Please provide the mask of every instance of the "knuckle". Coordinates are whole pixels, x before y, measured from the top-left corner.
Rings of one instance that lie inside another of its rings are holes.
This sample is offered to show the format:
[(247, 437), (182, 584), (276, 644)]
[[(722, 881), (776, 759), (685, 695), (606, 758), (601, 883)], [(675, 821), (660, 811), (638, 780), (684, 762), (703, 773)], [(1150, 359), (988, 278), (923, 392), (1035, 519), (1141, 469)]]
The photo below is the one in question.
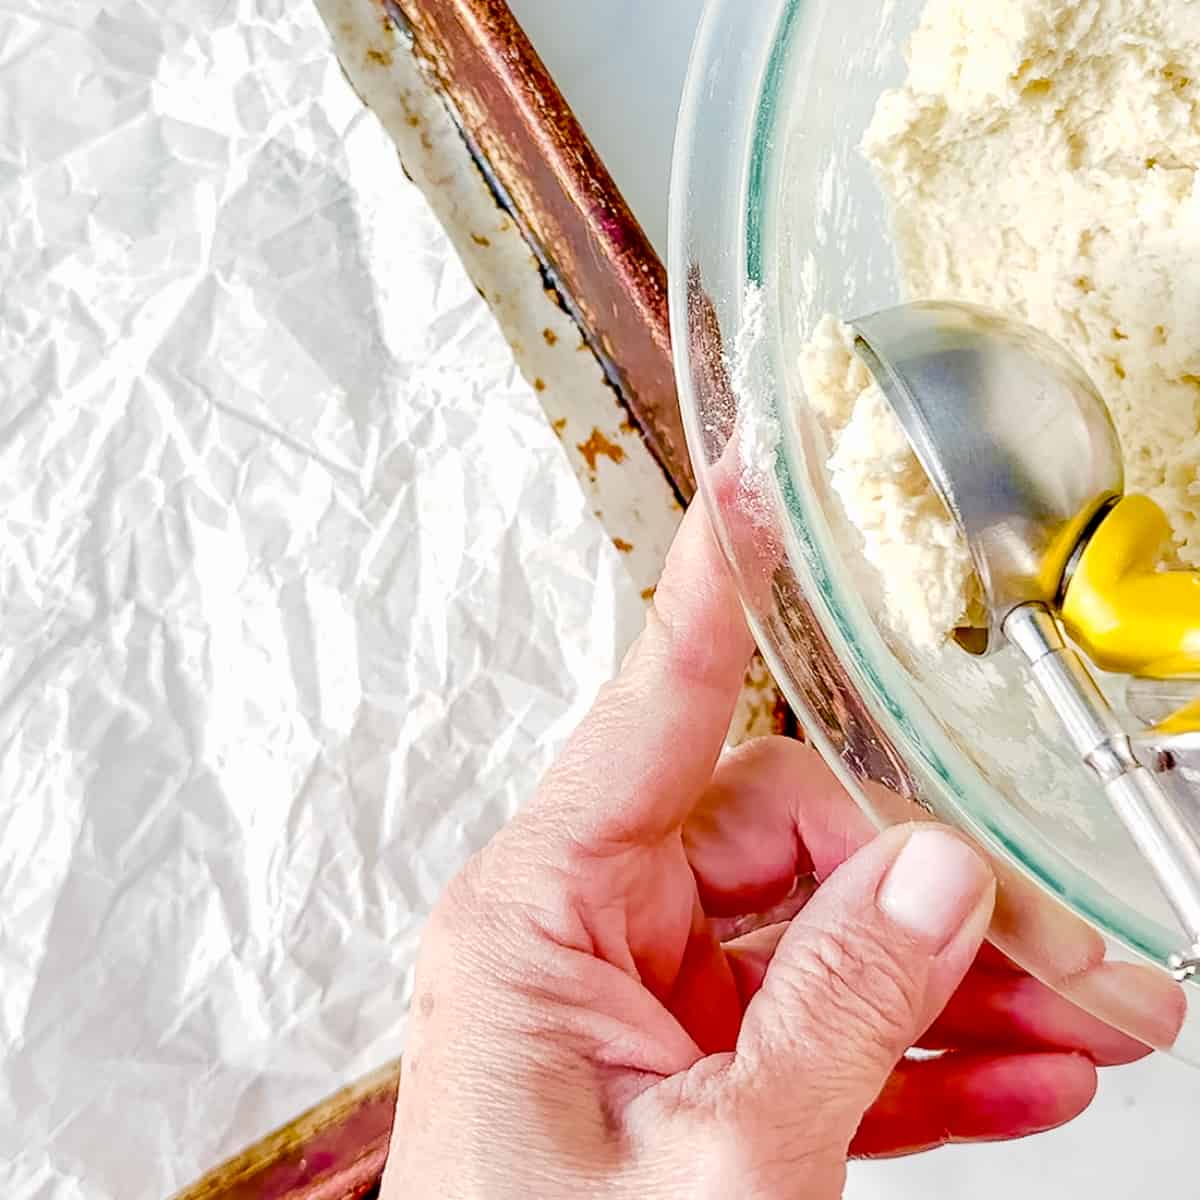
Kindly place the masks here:
[(452, 880), (430, 915), (421, 938), (420, 962), (425, 967), (431, 990), (446, 996), (454, 994), (453, 1006), (456, 1011), (472, 1008), (484, 993), (503, 983), (512, 957), (512, 937), (499, 917), (477, 857), (470, 860)]
[(443, 896), (435, 908), (431, 924), (439, 933), (449, 936), (457, 935), (475, 919), (475, 914), (483, 908), (480, 857), (474, 855), (452, 879)]
[(422, 955), (452, 956), (458, 948), (469, 925), (470, 902), (464, 897), (465, 888), (460, 882), (459, 877), (455, 877), (448, 886), (429, 914), (420, 937)]
[(565, 893), (532, 884), (538, 873), (535, 865), (495, 843), (469, 860), (450, 883), (429, 920), (425, 938), (435, 944), (445, 958), (454, 959), (457, 970), (512, 983), (520, 982), (520, 971), (532, 968), (546, 952), (546, 944), (564, 940), (573, 927), (569, 921), (573, 911)]
[(771, 760), (785, 747), (790, 749), (793, 744), (791, 740), (778, 735), (756, 736), (734, 748), (728, 753), (727, 760), (746, 766), (757, 766), (766, 760)]
[(487, 936), (504, 910), (503, 898), (497, 894), (495, 882), (485, 860), (489, 852), (485, 850), (471, 858), (452, 879), (431, 914), (426, 929), (426, 939), (444, 948), (460, 951), (478, 941), (481, 936)]
[(898, 959), (877, 929), (863, 923), (848, 923), (840, 928), (820, 931), (808, 941), (794, 958), (797, 990), (807, 995), (809, 1004), (823, 1010), (811, 1013), (816, 1030), (825, 1029), (833, 1041), (845, 1045), (876, 1045), (890, 1054), (904, 1053), (915, 1035), (918, 1016), (918, 987), (912, 971)]

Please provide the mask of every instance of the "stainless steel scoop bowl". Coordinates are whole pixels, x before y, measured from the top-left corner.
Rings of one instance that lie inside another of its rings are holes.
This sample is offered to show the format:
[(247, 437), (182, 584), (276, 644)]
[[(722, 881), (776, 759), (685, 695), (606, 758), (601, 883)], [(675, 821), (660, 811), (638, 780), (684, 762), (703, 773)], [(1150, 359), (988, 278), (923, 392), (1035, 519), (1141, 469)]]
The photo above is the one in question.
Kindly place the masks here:
[(975, 650), (997, 649), (1003, 625), (1014, 608), (1032, 602), (1054, 606), (1073, 543), (1097, 514), (1125, 489), (1120, 445), (1107, 407), (1080, 366), (1056, 342), (1037, 331), (977, 307), (946, 303), (920, 303), (890, 309), (853, 323), (860, 351), (897, 415), (931, 481), (966, 536), (991, 617), (990, 636), (975, 643)]
[(1057, 343), (1034, 329), (977, 307), (953, 303), (920, 303), (893, 308), (852, 322), (857, 348), (888, 400), (933, 485), (966, 538), (989, 612), (986, 630), (960, 631), (959, 640), (972, 653), (994, 653), (1010, 643), (1025, 657), (1036, 680), (1058, 714), (1076, 752), (1093, 773), (1158, 880), (1190, 942), (1174, 963), (1181, 978), (1200, 970), (1200, 843), (1160, 777), (1138, 760), (1133, 740), (1111, 708), (1079, 654), (1066, 642), (1055, 615), (1074, 560), (1094, 529), (1124, 493), (1124, 472), (1119, 442), (1105, 403), (1079, 364)]

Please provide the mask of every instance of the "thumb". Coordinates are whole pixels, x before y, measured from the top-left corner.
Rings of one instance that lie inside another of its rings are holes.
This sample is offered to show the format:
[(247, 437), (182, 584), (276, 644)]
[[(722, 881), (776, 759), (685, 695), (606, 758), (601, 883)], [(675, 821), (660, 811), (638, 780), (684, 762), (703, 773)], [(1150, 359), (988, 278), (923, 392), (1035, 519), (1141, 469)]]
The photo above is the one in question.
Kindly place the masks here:
[(983, 859), (959, 837), (941, 826), (923, 824), (889, 830), (849, 859), (825, 882), (782, 938), (760, 990), (747, 1010), (735, 1060), (759, 1097), (774, 1097), (776, 1114), (781, 1100), (803, 1094), (818, 1099), (827, 1145), (849, 1144), (866, 1110), (873, 1104), (896, 1066), (942, 1011), (972, 964), (987, 930), (995, 898), (995, 880)]

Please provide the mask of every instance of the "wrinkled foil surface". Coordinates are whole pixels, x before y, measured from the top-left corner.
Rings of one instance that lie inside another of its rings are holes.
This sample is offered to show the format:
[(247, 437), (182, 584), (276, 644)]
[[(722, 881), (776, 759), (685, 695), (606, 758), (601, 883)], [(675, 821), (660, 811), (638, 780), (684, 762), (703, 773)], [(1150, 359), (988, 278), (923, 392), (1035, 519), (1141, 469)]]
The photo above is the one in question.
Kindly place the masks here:
[(0, 1093), (0, 1195), (10, 1198), (160, 1198), (401, 1049), (411, 967), (420, 923), (449, 876), (520, 804), (635, 632), (642, 604), (491, 317), (385, 136), (343, 79), (314, 6), (269, 0), (14, 0), (0, 19)]

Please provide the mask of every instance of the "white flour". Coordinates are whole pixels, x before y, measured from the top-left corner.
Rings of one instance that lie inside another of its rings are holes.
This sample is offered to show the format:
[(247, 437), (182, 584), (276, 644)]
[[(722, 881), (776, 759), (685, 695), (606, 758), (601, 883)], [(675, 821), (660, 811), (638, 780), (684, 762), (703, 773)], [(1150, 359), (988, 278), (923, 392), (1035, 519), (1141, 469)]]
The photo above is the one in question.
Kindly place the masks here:
[(769, 398), (775, 393), (766, 370), (763, 348), (765, 329), (764, 299), (761, 288), (752, 285), (745, 292), (743, 317), (731, 362), (727, 364), (732, 390), (738, 401), (739, 419), (736, 438), (741, 466), (741, 479), (744, 493), (758, 496), (774, 475), (781, 434), (779, 420), (768, 407)]

